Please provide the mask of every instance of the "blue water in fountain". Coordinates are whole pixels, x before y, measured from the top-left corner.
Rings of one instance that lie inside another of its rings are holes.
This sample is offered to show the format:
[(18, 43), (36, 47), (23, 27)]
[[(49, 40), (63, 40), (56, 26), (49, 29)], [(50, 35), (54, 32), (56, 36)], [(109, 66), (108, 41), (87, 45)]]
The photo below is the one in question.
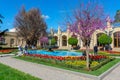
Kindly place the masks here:
[(70, 51), (54, 51), (52, 52), (44, 50), (29, 50), (28, 52), (31, 54), (40, 54), (54, 56), (82, 56), (82, 52), (78, 52)]

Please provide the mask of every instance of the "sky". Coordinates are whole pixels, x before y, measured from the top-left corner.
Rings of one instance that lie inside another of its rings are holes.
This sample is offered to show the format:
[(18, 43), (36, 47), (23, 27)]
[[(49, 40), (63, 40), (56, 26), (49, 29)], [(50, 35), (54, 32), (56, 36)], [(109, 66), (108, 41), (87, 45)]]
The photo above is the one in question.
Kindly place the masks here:
[[(52, 28), (57, 30), (58, 26), (63, 26), (64, 20), (65, 22), (64, 18), (67, 17), (65, 16), (71, 13), (75, 9), (82, 3), (87, 4), (85, 3), (89, 0), (0, 0), (0, 14), (4, 16), (4, 19), (2, 19), (3, 23), (4, 24), (0, 24), (0, 30), (9, 29), (9, 30), (13, 28), (14, 26), (15, 17), (20, 9), (24, 5), (27, 11), (31, 9), (32, 8), (39, 8), (42, 13), (42, 15), (45, 19), (45, 21), (47, 25), (48, 29), (47, 30), (49, 31), (51, 27), (52, 27)], [(113, 20), (116, 13), (116, 11), (120, 9), (120, 0), (91, 0), (94, 1), (98, 1), (98, 4), (102, 5), (104, 10), (105, 14), (109, 15), (112, 20)]]

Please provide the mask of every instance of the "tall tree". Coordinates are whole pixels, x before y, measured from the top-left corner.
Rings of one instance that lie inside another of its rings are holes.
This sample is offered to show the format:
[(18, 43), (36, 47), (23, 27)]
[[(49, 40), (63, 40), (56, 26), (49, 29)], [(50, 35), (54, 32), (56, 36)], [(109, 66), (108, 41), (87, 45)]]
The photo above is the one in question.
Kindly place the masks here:
[(86, 47), (86, 51), (87, 57), (86, 55), (87, 66), (86, 64), (88, 70), (89, 68), (89, 49), (91, 38), (93, 33), (98, 29), (104, 28), (105, 22), (105, 18), (104, 16), (102, 7), (97, 4), (92, 3), (88, 2), (85, 6), (85, 4), (81, 4), (80, 8), (76, 9), (73, 14), (73, 18), (71, 18), (72, 20), (72, 24), (69, 20), (70, 27), (69, 28), (71, 32), (76, 33), (79, 35), (83, 42)]
[(115, 22), (120, 22), (120, 10), (117, 10), (115, 17), (114, 23)]
[(45, 22), (43, 18), (42, 19), (42, 15), (40, 11), (38, 10), (40, 9), (34, 8), (32, 9), (27, 12), (23, 6), (22, 8), (19, 12), (15, 18), (15, 20), (14, 27), (15, 27), (17, 31), (19, 36), (22, 36), (28, 45), (35, 45), (36, 47), (37, 41), (38, 39), (43, 36), (46, 36), (46, 31), (47, 27)]

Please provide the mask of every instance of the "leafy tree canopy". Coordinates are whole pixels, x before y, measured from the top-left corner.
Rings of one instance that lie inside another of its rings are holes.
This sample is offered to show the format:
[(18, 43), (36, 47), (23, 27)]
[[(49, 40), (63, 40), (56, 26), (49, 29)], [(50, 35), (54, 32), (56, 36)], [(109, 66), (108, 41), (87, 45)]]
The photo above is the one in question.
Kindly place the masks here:
[(78, 41), (78, 39), (73, 37), (72, 37), (68, 39), (68, 44), (73, 45), (71, 46), (76, 45), (77, 45)]
[(51, 41), (51, 45), (55, 45), (57, 41), (56, 42), (55, 38), (52, 38)]
[(113, 43), (112, 42), (112, 38), (105, 34), (101, 34), (103, 35), (99, 36), (98, 41), (99, 43), (104, 45), (109, 44)]

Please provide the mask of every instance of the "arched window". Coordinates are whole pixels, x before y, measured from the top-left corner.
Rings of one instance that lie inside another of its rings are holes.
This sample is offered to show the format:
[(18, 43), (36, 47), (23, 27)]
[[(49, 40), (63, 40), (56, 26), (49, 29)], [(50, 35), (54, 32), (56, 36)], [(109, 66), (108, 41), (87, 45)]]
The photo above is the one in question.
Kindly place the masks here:
[(64, 34), (62, 37), (62, 46), (67, 46), (67, 38)]
[(99, 33), (95, 36), (97, 36), (97, 46), (101, 46), (103, 45), (99, 43), (98, 38), (104, 33)]
[(10, 39), (10, 44), (14, 44), (14, 39)]
[(57, 35), (56, 37), (55, 35), (54, 38), (56, 40), (56, 44), (57, 46), (58, 39)]
[(120, 47), (120, 30), (119, 32), (115, 32), (114, 35), (114, 47)]
[(3, 39), (3, 44), (5, 44), (5, 40), (6, 41), (4, 37)]
[(0, 44), (5, 44), (5, 38), (4, 37), (0, 37)]
[(12, 47), (14, 43), (14, 39), (12, 39), (14, 38), (10, 39), (10, 47)]

